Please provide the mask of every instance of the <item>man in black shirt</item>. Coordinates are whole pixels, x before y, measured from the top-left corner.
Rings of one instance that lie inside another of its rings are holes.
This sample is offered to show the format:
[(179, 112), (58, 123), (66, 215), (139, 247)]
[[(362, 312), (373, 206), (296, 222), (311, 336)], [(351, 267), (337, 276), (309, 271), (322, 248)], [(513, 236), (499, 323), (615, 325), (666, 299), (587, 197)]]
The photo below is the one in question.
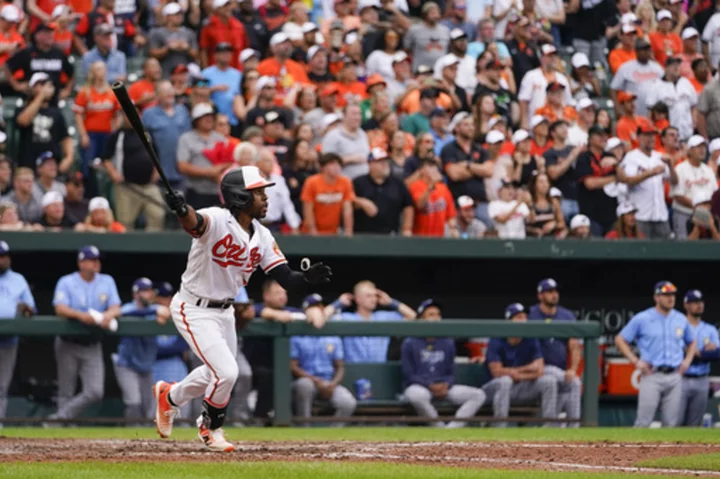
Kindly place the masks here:
[(544, 153), (548, 175), (553, 185), (562, 191), (561, 208), (566, 221), (579, 213), (579, 208), (577, 198), (577, 180), (575, 175), (574, 166), (579, 155), (586, 150), (585, 144), (574, 147), (567, 144), (568, 132), (568, 123), (563, 120), (557, 120), (550, 125), (549, 132), (552, 142), (552, 147)]
[(243, 0), (238, 2), (239, 10), (234, 11), (233, 14), (243, 25), (252, 49), (262, 52), (266, 49), (269, 41), (269, 34), (267, 26), (258, 12), (256, 11), (252, 0)]
[(323, 84), (333, 82), (336, 80), (334, 75), (328, 72), (328, 53), (326, 48), (321, 45), (313, 45), (308, 50), (306, 59), (308, 66), (308, 79), (315, 84)]
[(520, 118), (516, 96), (506, 89), (501, 86), (500, 81), (502, 77), (502, 73), (505, 67), (499, 59), (493, 58), (487, 65), (485, 70), (478, 75), (478, 83), (472, 99), (472, 105), (476, 105), (476, 102), (484, 95), (490, 94), (495, 101), (497, 113), (505, 118), (508, 124), (514, 124), (519, 122)]
[(448, 144), (441, 150), (440, 157), (442, 161), (444, 171), (448, 179), (448, 186), (456, 201), (460, 196), (467, 195), (476, 202), (476, 216), (486, 224), (492, 224), (488, 211), (488, 200), (485, 188), (485, 178), (492, 177), (494, 170), (494, 162), (486, 162), (487, 155), (480, 145), (473, 142), (475, 131), (475, 123), (471, 114), (464, 112), (459, 112), (453, 119), (448, 130), (455, 133), (455, 141)]
[(274, 111), (279, 114), (286, 129), (291, 129), (293, 126), (293, 115), (291, 111), (286, 108), (280, 107), (275, 107), (276, 81), (274, 77), (265, 76), (261, 76), (256, 83), (256, 88), (258, 91), (258, 98), (256, 106), (250, 109), (247, 113), (244, 127), (257, 126), (262, 127), (265, 123), (265, 116), (269, 111)]
[[(18, 165), (27, 167), (35, 170), (36, 160), (42, 153), (50, 150), (55, 158), (62, 158), (58, 167), (60, 174), (68, 171), (74, 160), (74, 146), (68, 131), (64, 116), (57, 107), (51, 106), (50, 102), (55, 94), (55, 88), (48, 74), (43, 72), (37, 72), (32, 75), (28, 84), (30, 89), (30, 97), (23, 107), (17, 110), (14, 121), (19, 131), (21, 147), (18, 156)], [(87, 171), (89, 165), (83, 165)]]
[(164, 199), (157, 185), (158, 175), (148, 154), (138, 136), (125, 117), (122, 127), (111, 135), (102, 156), (103, 163), (114, 185), (116, 219), (128, 229), (134, 229), (137, 218), (144, 212), (146, 231), (158, 231), (163, 229), (165, 217)]
[(85, 190), (82, 173), (77, 171), (68, 175), (65, 182), (66, 192), (64, 203), (65, 211), (70, 219), (77, 223), (85, 220), (89, 212), (89, 200), (84, 197)]
[(277, 111), (270, 111), (264, 115), (264, 137), (265, 147), (273, 153), (281, 167), (287, 166), (287, 161), (288, 155), (292, 142), (286, 138), (286, 131), (284, 126), (283, 119)]
[(512, 58), (512, 66), (513, 76), (518, 86), (527, 72), (540, 66), (537, 51), (537, 46), (533, 40), (530, 30), (530, 20), (526, 17), (521, 17), (517, 22), (513, 29), (513, 37), (507, 44), (507, 46)]
[(606, 28), (612, 21), (613, 14), (616, 9), (613, 4), (614, 0), (585, 0), (580, 2), (578, 11), (568, 17), (568, 25), (574, 34), (573, 45), (575, 51), (584, 53), (589, 59), (591, 65), (598, 63), (607, 65), (606, 57), (604, 52), (606, 47)]
[(362, 233), (388, 234), (401, 232), (404, 237), (412, 235), (413, 217), (413, 202), (409, 192), (403, 181), (392, 175), (388, 158), (386, 151), (380, 148), (374, 148), (368, 158), (369, 173), (358, 177), (353, 181), (356, 197), (355, 204), (354, 227), (355, 232)]
[(46, 74), (56, 88), (51, 103), (56, 104), (59, 97), (64, 99), (69, 96), (73, 88), (74, 69), (67, 56), (59, 49), (53, 46), (54, 29), (50, 26), (40, 23), (34, 33), (34, 44), (15, 53), (5, 62), (6, 76), (11, 86), (18, 94), (28, 95), (33, 87), (28, 83), (35, 73), (42, 72)]
[(43, 214), (38, 223), (50, 231), (59, 231), (63, 229), (72, 229), (78, 221), (75, 221), (66, 214), (64, 206), (64, 200), (62, 194), (56, 191), (49, 191), (43, 195), (42, 201)]
[(617, 161), (614, 157), (604, 155), (604, 149), (607, 139), (607, 134), (604, 129), (598, 126), (594, 126), (589, 130), (588, 149), (578, 156), (575, 172), (575, 176), (578, 182), (578, 189), (577, 194), (580, 212), (590, 218), (593, 236), (604, 236), (613, 226), (617, 218), (616, 212), (617, 204), (617, 198), (606, 194), (603, 187), (617, 181), (616, 171)]

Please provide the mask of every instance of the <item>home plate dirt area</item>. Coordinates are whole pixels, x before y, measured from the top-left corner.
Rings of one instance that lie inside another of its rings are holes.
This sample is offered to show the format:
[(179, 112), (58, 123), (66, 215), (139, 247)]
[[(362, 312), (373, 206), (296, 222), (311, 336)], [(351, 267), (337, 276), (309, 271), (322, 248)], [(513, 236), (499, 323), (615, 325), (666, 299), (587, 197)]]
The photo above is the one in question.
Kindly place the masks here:
[(236, 441), (237, 449), (234, 453), (222, 454), (208, 452), (198, 441), (51, 439), (27, 439), (0, 437), (0, 463), (12, 461), (36, 462), (76, 461), (138, 462), (227, 461), (362, 461), (442, 465), (473, 468), (520, 469), (555, 471), (574, 471), (597, 472), (604, 471), (648, 473), (720, 477), (720, 472), (676, 469), (662, 469), (635, 467), (639, 461), (661, 457), (720, 452), (720, 445), (657, 443), (617, 443), (609, 442), (567, 443), (467, 442), (411, 442), (375, 443), (346, 441), (334, 442), (250, 442)]

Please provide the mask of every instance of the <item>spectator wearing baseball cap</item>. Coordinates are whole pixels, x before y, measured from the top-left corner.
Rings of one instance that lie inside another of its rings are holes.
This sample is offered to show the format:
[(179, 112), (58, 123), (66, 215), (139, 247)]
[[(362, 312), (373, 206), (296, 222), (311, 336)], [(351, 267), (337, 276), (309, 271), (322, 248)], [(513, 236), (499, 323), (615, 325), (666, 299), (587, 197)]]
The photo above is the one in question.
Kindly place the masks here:
[(642, 38), (635, 39), (635, 52), (637, 58), (629, 61), (622, 65), (615, 73), (610, 84), (611, 91), (610, 96), (615, 103), (617, 116), (619, 117), (621, 112), (618, 95), (621, 90), (638, 96), (637, 114), (643, 116), (647, 115), (647, 103), (645, 100), (646, 95), (649, 91), (647, 85), (654, 80), (660, 78), (664, 73), (662, 66), (655, 61), (651, 59), (652, 51), (649, 43)]
[[(284, 27), (283, 26), (290, 18), (290, 9), (280, 0), (267, 0), (269, 1), (258, 8), (258, 12), (266, 25), (269, 31), (277, 31)], [(296, 18), (299, 8), (307, 9), (307, 7), (301, 4), (301, 8), (296, 6), (293, 10), (293, 18)]]
[[(692, 80), (694, 77), (692, 69), (692, 63), (698, 59), (704, 59), (704, 56), (698, 50), (698, 45), (699, 33), (697, 29), (687, 25), (681, 32), (682, 46), (682, 52), (678, 55), (682, 60), (680, 71), (681, 75)], [(711, 75), (706, 74), (706, 78), (700, 79), (704, 82), (708, 80)]]
[(459, 238), (459, 231), (457, 227), (457, 213), (453, 196), (448, 188), (443, 182), (443, 177), (438, 164), (434, 159), (426, 158), (421, 158), (417, 174), (414, 180), (409, 183), (408, 187), (414, 203), (414, 218), (413, 235), (441, 237), (445, 236), (446, 228), (449, 228), (451, 237)]
[(712, 197), (705, 192), (698, 192), (693, 199), (693, 205), (694, 211), (692, 217), (687, 221), (688, 239), (692, 240), (707, 239), (720, 240), (720, 220), (711, 212)]
[(302, 63), (307, 63), (308, 67), (307, 75), (310, 82), (319, 88), (336, 81), (336, 77), (329, 70), (329, 61), (328, 50), (322, 45), (313, 45), (308, 48)]
[(92, 37), (95, 45), (82, 56), (82, 73), (86, 79), (91, 66), (97, 62), (101, 62), (106, 65), (108, 82), (112, 84), (117, 81), (123, 81), (127, 79), (127, 62), (126, 55), (123, 51), (119, 50), (116, 41), (115, 31), (112, 24), (106, 23), (98, 23), (92, 27)]
[[(337, 75), (338, 81), (334, 83), (338, 91), (338, 107), (342, 108), (347, 105), (360, 103), (368, 97), (368, 92), (369, 86), (358, 80), (357, 63), (348, 57), (343, 62), (342, 67)], [(379, 81), (374, 77), (375, 84), (381, 84), (385, 81)]]
[(164, 5), (161, 12), (165, 19), (165, 25), (155, 27), (150, 30), (148, 42), (151, 55), (159, 60), (163, 71), (163, 78), (169, 78), (174, 68), (180, 65), (186, 65), (195, 61), (198, 57), (198, 48), (197, 33), (183, 26), (184, 12), (180, 4), (175, 2), (171, 2)]
[(664, 64), (667, 58), (680, 54), (682, 51), (682, 41), (679, 35), (673, 31), (673, 25), (674, 23), (672, 13), (668, 10), (663, 9), (658, 11), (656, 16), (657, 24), (657, 30), (648, 34), (654, 58), (660, 65)]
[(45, 193), (42, 199), (43, 214), (38, 223), (49, 231), (60, 231), (64, 229), (71, 229), (75, 226), (76, 222), (69, 218), (64, 209), (64, 199), (62, 195), (55, 191), (50, 191)]
[[(488, 229), (486, 225), (475, 216), (475, 203), (471, 197), (465, 195), (458, 197), (457, 204), (457, 226), (460, 238), (465, 239), (478, 239), (483, 238)], [(445, 233), (446, 237), (452, 237), (452, 232), (448, 226)]]
[[(615, 338), (615, 344), (618, 349), (643, 375), (639, 387), (637, 414), (634, 427), (648, 428), (655, 417), (658, 407), (662, 403), (661, 415), (663, 427), (676, 427), (683, 419), (680, 411), (682, 392), (682, 376), (689, 368), (694, 358), (696, 351), (695, 335), (686, 317), (675, 308), (677, 288), (670, 281), (660, 281), (654, 286), (653, 295), (655, 306), (635, 314)], [(633, 342), (637, 345), (637, 354), (630, 349)]]
[[(601, 96), (600, 84), (598, 78), (594, 73), (594, 69), (591, 69), (589, 59), (585, 53), (578, 51), (571, 58), (571, 73), (569, 78), (571, 91), (575, 100), (578, 101), (588, 98)], [(577, 105), (577, 110), (581, 109)]]
[(76, 229), (79, 231), (101, 233), (125, 233), (127, 228), (115, 220), (114, 216), (109, 204), (108, 200), (103, 197), (95, 197), (90, 200), (88, 208), (88, 215), (83, 222), (76, 225)]
[(241, 96), (240, 87), (242, 75), (239, 70), (231, 65), (231, 61), (234, 54), (231, 43), (222, 42), (215, 45), (214, 58), (214, 63), (201, 71), (203, 77), (209, 80), (211, 92), (211, 99), (215, 106), (216, 110), (220, 113), (224, 114), (228, 117), (233, 136), (240, 136), (240, 121), (245, 119), (236, 117), (236, 111), (237, 97)]
[(617, 176), (619, 181), (629, 185), (628, 200), (638, 207), (637, 216), (638, 229), (649, 239), (667, 239), (670, 235), (670, 227), (668, 221), (668, 210), (664, 200), (664, 187), (663, 180), (667, 178), (672, 186), (677, 184), (678, 178), (672, 164), (672, 159), (653, 150), (656, 131), (653, 126), (640, 126), (637, 131), (639, 147), (626, 154), (622, 162), (617, 168)]
[(477, 85), (472, 96), (472, 105), (477, 105), (485, 95), (489, 95), (493, 98), (495, 105), (496, 113), (502, 116), (507, 123), (511, 118), (511, 110), (516, 107), (517, 103), (516, 95), (509, 90), (509, 86), (502, 76), (506, 66), (497, 58), (492, 55), (483, 68), (482, 61), (488, 55), (484, 55), (478, 61)]
[(720, 339), (716, 327), (702, 320), (702, 316), (705, 311), (704, 297), (701, 291), (693, 288), (685, 294), (683, 304), (689, 325), (694, 334), (697, 351), (697, 356), (684, 374), (682, 381), (682, 396), (680, 410), (681, 421), (679, 425), (694, 427), (700, 427), (708, 405), (708, 394), (710, 387), (708, 378), (711, 368), (710, 360), (720, 359)]
[(637, 95), (623, 91), (619, 91), (616, 96), (617, 101), (620, 106), (621, 115), (618, 119), (616, 127), (616, 136), (623, 141), (630, 145), (632, 149), (638, 147), (638, 138), (637, 131), (640, 126), (647, 128), (653, 128), (651, 123), (648, 118), (636, 114), (637, 100)]
[(257, 69), (260, 75), (272, 77), (278, 81), (280, 95), (284, 96), (288, 89), (297, 83), (306, 84), (310, 83), (305, 67), (301, 64), (289, 59), (292, 52), (292, 45), (286, 34), (280, 32), (274, 34), (270, 40), (270, 49), (273, 55), (260, 62)]
[(550, 123), (549, 119), (542, 115), (536, 114), (531, 118), (530, 123), (531, 143), (530, 152), (533, 157), (541, 157), (540, 161), (536, 161), (539, 169), (544, 169), (544, 163), (542, 160), (542, 156), (552, 145), (549, 135), (549, 127)]
[(342, 174), (343, 159), (336, 153), (325, 153), (319, 158), (320, 172), (309, 177), (303, 186), (301, 197), (303, 204), (303, 212), (304, 226), (310, 235), (337, 235), (342, 224), (343, 233), (347, 236), (353, 236), (353, 206), (355, 195), (351, 180)]
[(429, 132), (434, 141), (434, 151), (435, 155), (440, 156), (443, 148), (455, 139), (454, 135), (448, 131), (449, 123), (448, 113), (443, 108), (436, 108), (430, 113), (429, 122)]
[(707, 155), (707, 145), (705, 139), (699, 135), (692, 135), (687, 143), (687, 161), (683, 161), (674, 167), (678, 180), (669, 193), (673, 200), (672, 206), (673, 212), (673, 230), (677, 239), (686, 239), (688, 234), (687, 223), (693, 213), (692, 200), (698, 195), (711, 196), (718, 188), (716, 177), (712, 168), (703, 162)]
[[(453, 104), (453, 110), (458, 111), (470, 111), (470, 106), (468, 103), (468, 92), (458, 84), (459, 77), (458, 74), (460, 65), (464, 57), (460, 57), (452, 53), (448, 53), (437, 60), (434, 66), (434, 79), (438, 81), (438, 89), (451, 97)], [(474, 77), (474, 69), (471, 77)]]
[(573, 107), (565, 103), (565, 86), (558, 82), (550, 82), (546, 88), (546, 104), (535, 111), (533, 114), (543, 116), (547, 121), (551, 123), (558, 120), (563, 120), (569, 123), (574, 123), (577, 118), (577, 113)]
[(688, 79), (695, 89), (697, 95), (700, 95), (705, 87), (712, 79), (712, 72), (706, 59), (704, 58), (698, 58), (692, 61), (691, 66), (691, 72), (690, 76), (682, 75)]
[(568, 123), (563, 121), (556, 121), (550, 125), (549, 130), (552, 146), (544, 154), (546, 171), (554, 186), (558, 188), (562, 194), (560, 205), (564, 218), (568, 220), (579, 213), (577, 186), (577, 179), (575, 173), (575, 167), (578, 157), (585, 151), (586, 147), (584, 143), (576, 146), (568, 144), (569, 132)]
[[(511, 31), (512, 38), (507, 43), (507, 48), (511, 51), (512, 69), (513, 78), (518, 82), (522, 81), (526, 74), (540, 66), (539, 58), (539, 49), (530, 30), (530, 20), (525, 16), (519, 16), (512, 26)], [(495, 26), (495, 38), (506, 38), (506, 31), (509, 19), (507, 17), (498, 21)], [(535, 108), (539, 107), (544, 101), (539, 105), (535, 106)]]
[(569, 237), (575, 239), (589, 239), (591, 236), (591, 222), (589, 218), (585, 215), (581, 214), (575, 214), (570, 221), (570, 230)]
[(0, 11), (0, 46), (5, 47), (0, 55), (0, 66), (4, 65), (7, 60), (14, 51), (25, 48), (25, 41), (22, 35), (17, 31), (17, 27), (21, 19), (18, 7), (12, 4), (4, 4)]
[(525, 239), (526, 235), (526, 218), (530, 215), (530, 211), (524, 197), (519, 199), (514, 186), (512, 182), (503, 182), (500, 186), (498, 193), (498, 199), (494, 200), (489, 203), (488, 214), (494, 223), (494, 227), (497, 232), (498, 237), (502, 239)]
[(557, 60), (557, 49), (551, 44), (546, 44), (541, 47), (540, 67), (529, 71), (522, 79), (519, 87), (518, 98), (520, 102), (521, 118), (521, 127), (528, 129), (530, 120), (537, 110), (545, 104), (547, 100), (546, 91), (548, 86), (552, 83), (556, 83), (564, 88), (562, 95), (564, 98), (564, 103), (568, 105), (573, 102), (569, 83), (566, 76), (560, 73), (554, 68)]
[[(533, 139), (528, 131), (523, 129), (517, 129), (512, 136), (512, 141), (515, 146), (515, 150), (512, 154), (512, 167), (509, 173), (509, 180), (513, 182), (517, 186), (526, 186), (535, 171), (544, 171), (544, 158), (538, 155), (532, 155)], [(534, 123), (536, 127), (542, 123), (547, 123), (542, 117), (536, 116)]]
[(40, 154), (35, 161), (35, 166), (37, 177), (33, 187), (33, 194), (41, 198), (46, 193), (50, 191), (54, 191), (59, 193), (65, 197), (66, 190), (65, 185), (57, 180), (58, 170), (57, 160), (52, 151), (47, 151)]
[(694, 87), (688, 79), (680, 76), (680, 64), (683, 60), (677, 56), (669, 56), (665, 62), (665, 75), (661, 78), (647, 84), (648, 92), (645, 100), (647, 105), (651, 106), (661, 100), (669, 105), (669, 120), (672, 125), (678, 128), (681, 140), (685, 141), (692, 135), (694, 128), (693, 112), (698, 101), (697, 94)]
[(424, 2), (421, 9), (422, 21), (411, 26), (404, 38), (404, 47), (410, 54), (413, 59), (413, 69), (420, 65), (434, 65), (437, 60), (447, 52), (450, 39), (450, 29), (446, 26), (439, 23), (442, 15), (438, 3), (432, 2)]
[(608, 58), (608, 62), (611, 71), (614, 75), (623, 64), (636, 59), (635, 45), (638, 38), (638, 27), (633, 23), (623, 23), (620, 28), (619, 38), (620, 42), (618, 46), (609, 53)]
[(404, 131), (414, 136), (429, 131), (429, 119), (432, 112), (439, 108), (438, 101), (440, 93), (435, 87), (430, 86), (423, 88), (418, 92), (419, 96), (419, 110), (404, 117), (401, 126)]
[[(455, 383), (455, 341), (451, 338), (407, 338), (402, 341), (401, 355), (404, 395), (420, 416), (432, 419), (437, 418), (438, 414), (432, 400), (446, 400), (458, 407), (454, 420), (446, 425), (439, 421), (430, 424), (438, 427), (457, 428), (466, 426), (464, 419), (472, 418), (484, 403), (486, 398), (485, 392), (481, 389)], [(442, 321), (441, 304), (431, 299), (422, 302), (418, 308), (419, 321)]]
[[(538, 339), (513, 337), (507, 338), (494, 337), (489, 340), (486, 355), (486, 367), (492, 379), (482, 387), (493, 407), (493, 415), (497, 418), (508, 418), (511, 404), (540, 400), (542, 418), (553, 419), (557, 418), (558, 398), (558, 384), (555, 378), (543, 374), (544, 366), (542, 351)], [(519, 303), (514, 303), (505, 308), (505, 317), (509, 322), (524, 323), (528, 320), (528, 315), (523, 305)], [(506, 422), (495, 422), (495, 427), (506, 427)]]
[(82, 222), (88, 216), (89, 199), (85, 198), (85, 189), (82, 175), (78, 170), (67, 175), (65, 179), (65, 183), (66, 193), (64, 201), (65, 211), (67, 214), (76, 224)]
[(616, 214), (618, 219), (613, 227), (605, 236), (606, 239), (644, 239), (645, 237), (643, 233), (638, 230), (636, 216), (637, 209), (635, 205), (627, 201), (623, 201), (617, 207)]
[(238, 67), (239, 55), (242, 50), (250, 46), (244, 25), (232, 15), (232, 2), (229, 0), (213, 0), (212, 5), (213, 13), (208, 17), (207, 22), (200, 32), (199, 42), (200, 54), (200, 63), (202, 67), (207, 67), (215, 64), (215, 54), (217, 45), (223, 43), (230, 43), (232, 50), (230, 64), (234, 69)]

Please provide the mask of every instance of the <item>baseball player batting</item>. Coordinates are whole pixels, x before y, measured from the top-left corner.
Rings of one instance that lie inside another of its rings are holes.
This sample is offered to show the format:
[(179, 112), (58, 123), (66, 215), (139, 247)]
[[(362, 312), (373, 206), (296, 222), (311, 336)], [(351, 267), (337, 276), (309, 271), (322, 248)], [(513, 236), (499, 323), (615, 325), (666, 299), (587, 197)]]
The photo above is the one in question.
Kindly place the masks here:
[(183, 227), (193, 238), (185, 272), (182, 276), (181, 286), (170, 305), (173, 320), (178, 330), (193, 351), (205, 363), (192, 371), (179, 383), (156, 382), (152, 390), (157, 401), (156, 416), (157, 431), (164, 439), (171, 435), (174, 417), (178, 409), (193, 399), (204, 395), (201, 414), (197, 420), (200, 438), (210, 450), (221, 452), (234, 451), (234, 445), (227, 441), (222, 429), (228, 404), (238, 373), (236, 358), (237, 341), (233, 305), (234, 299), (241, 287), (245, 286), (258, 265), (287, 290), (301, 292), (307, 290), (309, 286), (329, 282), (332, 274), (329, 267), (321, 263), (312, 264), (301, 272), (290, 269), (271, 232), (258, 221), (265, 216), (268, 208), (268, 199), (265, 189), (274, 185), (263, 178), (256, 166), (246, 166), (228, 172), (221, 181), (220, 188), (224, 207), (213, 207), (196, 210), (189, 206), (180, 192), (168, 191), (165, 197), (170, 209), (174, 211)]

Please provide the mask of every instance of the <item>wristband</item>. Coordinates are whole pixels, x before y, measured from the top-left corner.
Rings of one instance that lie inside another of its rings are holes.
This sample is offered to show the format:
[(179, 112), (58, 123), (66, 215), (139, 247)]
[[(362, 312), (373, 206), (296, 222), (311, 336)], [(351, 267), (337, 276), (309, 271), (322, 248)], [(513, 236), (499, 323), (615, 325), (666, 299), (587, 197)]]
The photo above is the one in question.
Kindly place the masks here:
[(338, 300), (337, 300), (330, 304), (336, 311), (339, 311), (343, 309), (343, 307), (342, 303)]
[(401, 303), (397, 300), (396, 299), (392, 299), (390, 305), (387, 307), (389, 308), (396, 311), (399, 309)]

